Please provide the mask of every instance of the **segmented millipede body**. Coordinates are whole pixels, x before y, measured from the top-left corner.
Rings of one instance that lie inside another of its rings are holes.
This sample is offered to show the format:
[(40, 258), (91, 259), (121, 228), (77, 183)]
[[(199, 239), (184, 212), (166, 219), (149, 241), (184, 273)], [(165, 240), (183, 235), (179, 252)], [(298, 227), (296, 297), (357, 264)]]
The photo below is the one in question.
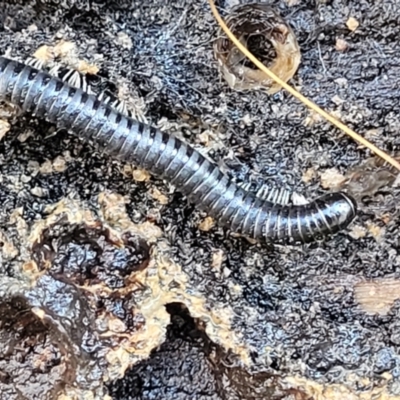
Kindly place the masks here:
[(258, 197), (252, 192), (246, 191), (222, 173), (220, 169), (187, 144), (173, 136), (137, 121), (122, 114), (93, 95), (72, 86), (56, 77), (27, 65), (0, 56), (0, 98), (19, 107), (24, 111), (56, 124), (58, 128), (65, 129), (83, 139), (90, 141), (112, 157), (134, 164), (170, 182), (193, 203), (214, 218), (217, 222), (233, 231), (260, 241), (281, 244), (297, 244), (309, 242), (344, 229), (355, 217), (357, 208), (354, 199), (343, 193), (331, 193), (303, 205), (281, 205)]

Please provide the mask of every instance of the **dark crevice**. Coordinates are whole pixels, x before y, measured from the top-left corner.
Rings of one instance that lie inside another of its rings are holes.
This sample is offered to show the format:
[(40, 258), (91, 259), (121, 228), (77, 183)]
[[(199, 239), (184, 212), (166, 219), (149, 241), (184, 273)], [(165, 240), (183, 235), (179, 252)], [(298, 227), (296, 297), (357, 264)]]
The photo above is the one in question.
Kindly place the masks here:
[[(185, 399), (245, 400), (257, 400), (266, 399), (275, 400), (286, 399), (291, 392), (281, 390), (276, 383), (276, 378), (268, 373), (262, 373), (252, 374), (241, 366), (238, 358), (212, 342), (205, 332), (203, 323), (192, 318), (187, 308), (179, 303), (172, 303), (165, 306), (171, 317), (171, 324), (168, 326), (166, 340), (158, 349), (154, 350), (148, 359), (140, 363), (127, 372), (124, 378), (112, 383), (108, 387), (113, 400), (134, 400), (161, 399), (166, 400)], [(306, 399), (301, 392), (295, 392), (298, 400)]]

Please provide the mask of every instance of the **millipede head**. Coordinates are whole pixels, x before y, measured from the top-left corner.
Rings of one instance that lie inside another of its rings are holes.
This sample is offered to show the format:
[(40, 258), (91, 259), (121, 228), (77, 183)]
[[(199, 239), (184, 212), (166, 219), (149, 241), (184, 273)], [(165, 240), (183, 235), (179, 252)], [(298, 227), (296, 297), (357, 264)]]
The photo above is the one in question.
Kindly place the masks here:
[[(289, 218), (281, 220), (286, 221), (283, 225), (288, 231), (288, 235), (282, 235), (278, 243), (289, 245), (296, 245), (309, 243), (322, 240), (345, 229), (353, 221), (357, 214), (357, 203), (351, 196), (340, 192), (325, 195), (305, 205), (293, 206), (289, 212)], [(283, 214), (281, 211), (281, 219)]]
[(357, 214), (357, 204), (354, 198), (349, 195), (342, 192), (337, 192), (328, 194), (317, 200), (323, 202), (324, 206), (324, 211), (328, 213), (331, 221), (332, 221), (331, 230), (332, 233), (336, 233), (340, 230), (345, 229), (355, 218)]

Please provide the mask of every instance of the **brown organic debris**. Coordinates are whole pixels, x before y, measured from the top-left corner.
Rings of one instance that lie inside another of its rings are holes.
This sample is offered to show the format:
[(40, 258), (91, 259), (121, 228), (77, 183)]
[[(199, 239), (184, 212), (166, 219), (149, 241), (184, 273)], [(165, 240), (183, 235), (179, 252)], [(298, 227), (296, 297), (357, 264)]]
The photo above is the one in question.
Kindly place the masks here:
[[(250, 47), (257, 36), (271, 44), (272, 48), (257, 48), (266, 57), (263, 63), (270, 64), (269, 69), (285, 82), (289, 81), (294, 75), (300, 63), (301, 57), (296, 37), (291, 28), (275, 10), (266, 4), (249, 4), (233, 7), (226, 19), (227, 26), (245, 47)], [(221, 29), (214, 47), (214, 53), (223, 76), (231, 88), (237, 90), (250, 90), (261, 89), (266, 90), (269, 94), (273, 94), (281, 90), (281, 86), (271, 81), (269, 77), (262, 71), (253, 66), (247, 66), (245, 57), (241, 51), (228, 40)]]
[[(346, 174), (346, 179), (345, 186), (356, 199), (360, 199), (365, 196), (374, 196), (378, 191), (384, 187), (390, 187), (391, 185), (395, 185), (395, 181), (398, 174), (396, 170), (381, 159), (376, 157), (372, 157), (367, 159), (362, 163), (350, 169)], [(396, 159), (398, 159), (398, 155), (396, 153)]]

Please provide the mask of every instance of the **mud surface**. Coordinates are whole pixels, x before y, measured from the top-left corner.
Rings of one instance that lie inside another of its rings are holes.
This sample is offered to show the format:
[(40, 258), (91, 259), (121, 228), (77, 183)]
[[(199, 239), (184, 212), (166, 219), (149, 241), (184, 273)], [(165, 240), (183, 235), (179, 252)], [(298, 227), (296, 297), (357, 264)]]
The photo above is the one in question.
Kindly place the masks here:
[[(57, 61), (114, 82), (116, 92), (137, 116), (181, 137), (212, 158), (238, 180), (289, 188), (312, 198), (338, 185), (357, 192), (361, 213), (350, 230), (325, 241), (301, 248), (267, 248), (236, 238), (209, 222), (170, 186), (132, 167), (110, 160), (82, 141), (5, 105), (0, 108), (0, 339), (0, 399), (106, 398), (121, 399), (233, 399), (237, 398), (316, 399), (395, 398), (400, 395), (400, 309), (396, 289), (400, 278), (398, 190), (393, 176), (380, 163), (363, 164), (371, 155), (347, 137), (319, 119), (283, 91), (271, 96), (258, 92), (240, 93), (231, 91), (219, 73), (212, 49), (217, 27), (206, 1), (40, 1), (0, 1), (0, 53), (23, 61), (47, 44)], [(272, 2), (296, 32), (303, 59), (292, 83), (306, 96), (391, 153), (399, 152), (400, 102), (400, 0), (299, 2)], [(365, 289), (377, 296), (384, 306), (372, 307)], [(346, 23), (351, 16), (360, 24), (353, 32)], [(223, 9), (239, 2), (222, 0), (218, 5)], [(390, 297), (382, 298), (390, 283)]]

